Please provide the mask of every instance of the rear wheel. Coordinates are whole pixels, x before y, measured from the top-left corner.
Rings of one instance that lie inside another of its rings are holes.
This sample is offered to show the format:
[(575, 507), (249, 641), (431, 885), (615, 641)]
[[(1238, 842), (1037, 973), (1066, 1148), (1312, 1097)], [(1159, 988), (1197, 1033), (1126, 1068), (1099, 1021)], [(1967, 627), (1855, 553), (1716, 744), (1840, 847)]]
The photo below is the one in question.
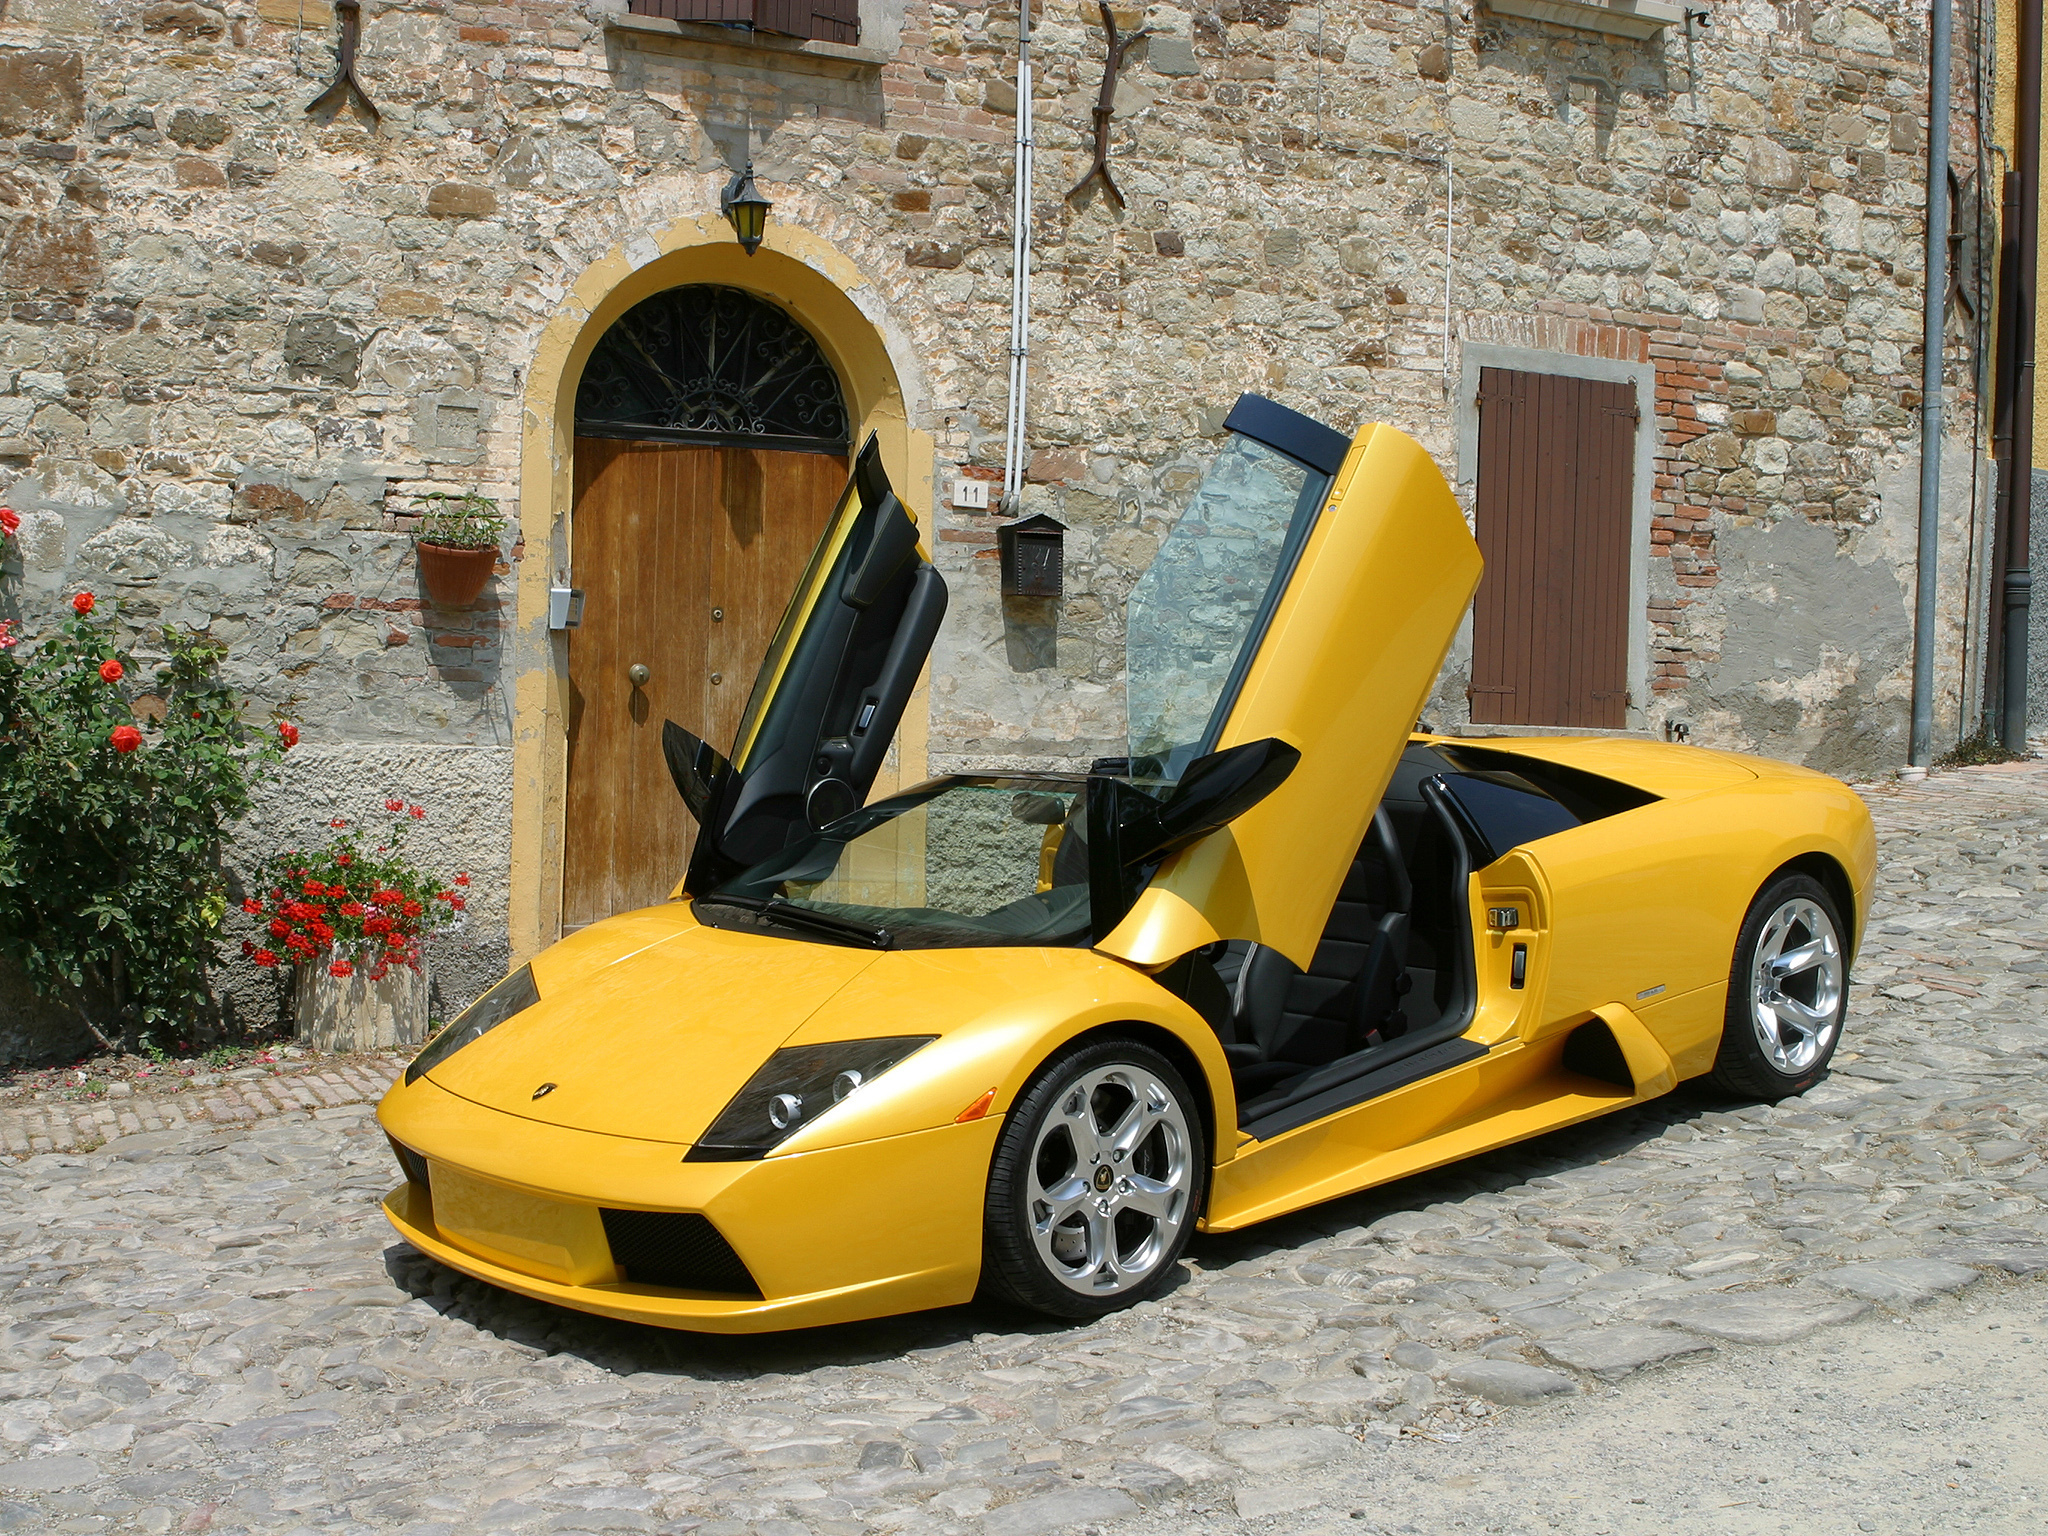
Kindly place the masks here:
[(1820, 883), (1805, 875), (1791, 875), (1773, 882), (1753, 903), (1740, 930), (1732, 967), (1723, 1037), (1713, 1072), (1714, 1082), (1730, 1092), (1770, 1102), (1802, 1092), (1821, 1077), (1838, 1043), (1847, 1006), (1848, 968), (1842, 917), (1833, 898)]
[(1156, 1295), (1165, 1287), (1194, 1230), (1208, 1157), (1201, 1119), (1184, 1079), (1164, 1055), (1136, 1041), (1113, 1039), (1085, 1043), (1059, 1053), (1042, 1068), (1006, 1118), (993, 1156), (985, 1210), (983, 1280), (985, 1290), (1018, 1304), (1061, 1317), (1094, 1318)]

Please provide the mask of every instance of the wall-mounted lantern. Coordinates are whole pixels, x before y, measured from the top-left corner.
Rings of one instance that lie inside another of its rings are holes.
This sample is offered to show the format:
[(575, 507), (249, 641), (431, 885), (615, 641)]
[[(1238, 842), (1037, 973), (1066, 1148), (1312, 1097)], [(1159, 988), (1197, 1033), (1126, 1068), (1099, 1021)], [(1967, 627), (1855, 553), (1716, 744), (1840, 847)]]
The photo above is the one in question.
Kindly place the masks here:
[(1066, 525), (1048, 515), (1038, 514), (1003, 525), (998, 531), (1002, 597), (1059, 597), (1063, 589), (1063, 542)]
[(750, 161), (743, 172), (735, 176), (722, 195), (721, 211), (731, 224), (745, 253), (750, 256), (755, 253), (764, 236), (767, 217), (772, 205), (755, 184), (753, 168)]

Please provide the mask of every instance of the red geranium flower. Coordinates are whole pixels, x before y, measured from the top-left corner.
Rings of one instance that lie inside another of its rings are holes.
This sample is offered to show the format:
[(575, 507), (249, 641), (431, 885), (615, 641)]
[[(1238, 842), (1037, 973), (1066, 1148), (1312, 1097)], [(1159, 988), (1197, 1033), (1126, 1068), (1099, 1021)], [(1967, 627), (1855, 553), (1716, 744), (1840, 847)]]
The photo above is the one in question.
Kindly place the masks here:
[(350, 867), (353, 863), (352, 857), (347, 854), (337, 855), (337, 863), (343, 867)]
[(470, 876), (466, 873), (459, 873), (454, 879), (453, 884), (458, 887), (467, 887), (470, 883)]
[(289, 749), (296, 746), (300, 738), (298, 729), (288, 721), (280, 721), (276, 727), (284, 748)]
[(141, 733), (136, 727), (129, 725), (122, 725), (114, 728), (109, 737), (109, 742), (118, 753), (125, 754), (131, 753), (141, 746), (142, 738)]
[(283, 917), (272, 919), (268, 926), (268, 931), (273, 938), (285, 939), (291, 932), (290, 925)]
[(338, 909), (341, 915), (348, 917), (361, 917), (365, 910), (364, 906), (358, 902), (351, 901), (343, 904)]
[(466, 909), (466, 902), (464, 898), (460, 896), (455, 896), (450, 898), (449, 904), (451, 908), (457, 911), (461, 911)]
[(263, 910), (262, 904), (254, 898), (246, 898), (242, 904), (242, 910), (246, 913), (252, 915), (260, 915)]
[(417, 820), (424, 819), (426, 815), (426, 811), (424, 807), (419, 805), (413, 805), (408, 807), (408, 813), (411, 818)]
[(267, 968), (275, 967), (278, 963), (278, 956), (273, 952), (267, 949), (258, 949), (253, 954), (251, 958), (256, 965)]
[(102, 663), (99, 669), (99, 674), (103, 681), (109, 684), (115, 684), (121, 681), (125, 670), (121, 662), (115, 659), (110, 659)]
[(398, 813), (404, 809), (404, 801), (397, 799), (387, 799), (384, 803), (384, 807), (387, 812)]
[(336, 960), (329, 966), (329, 974), (338, 978), (345, 978), (351, 976), (354, 968), (350, 962), (343, 960)]
[(345, 829), (349, 823), (345, 819), (338, 818), (330, 820), (329, 825), (331, 829)]
[(407, 900), (401, 909), (406, 917), (418, 917), (423, 910), (422, 904), (416, 900)]
[(95, 608), (95, 599), (92, 593), (85, 591), (75, 595), (72, 601), (72, 605), (76, 613), (81, 616), (89, 615)]

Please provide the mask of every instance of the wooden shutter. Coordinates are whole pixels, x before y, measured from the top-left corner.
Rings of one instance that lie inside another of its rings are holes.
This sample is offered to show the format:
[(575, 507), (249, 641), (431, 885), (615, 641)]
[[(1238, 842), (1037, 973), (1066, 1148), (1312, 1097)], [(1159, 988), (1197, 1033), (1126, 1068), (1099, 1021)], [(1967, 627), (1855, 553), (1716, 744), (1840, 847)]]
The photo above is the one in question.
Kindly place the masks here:
[(758, 31), (847, 44), (859, 41), (858, 0), (629, 0), (629, 13), (680, 21), (747, 25)]
[(1639, 424), (1633, 385), (1489, 368), (1481, 370), (1479, 455), (1475, 531), (1487, 564), (1475, 603), (1471, 714), (1474, 723), (1609, 728), (1626, 725), (1628, 607), (1635, 433)]

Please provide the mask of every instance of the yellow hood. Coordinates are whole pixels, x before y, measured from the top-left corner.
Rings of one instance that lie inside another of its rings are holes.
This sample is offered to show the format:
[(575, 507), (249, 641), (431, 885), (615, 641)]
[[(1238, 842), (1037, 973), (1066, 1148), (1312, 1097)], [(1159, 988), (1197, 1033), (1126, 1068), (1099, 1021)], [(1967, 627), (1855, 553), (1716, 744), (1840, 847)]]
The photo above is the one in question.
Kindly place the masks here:
[(685, 904), (673, 903), (597, 923), (537, 956), (532, 967), (541, 1001), (437, 1065), (426, 1075), (436, 1084), (475, 1103), (547, 1124), (639, 1139), (692, 1143), (773, 1051), (878, 957), (871, 951), (700, 927)]

